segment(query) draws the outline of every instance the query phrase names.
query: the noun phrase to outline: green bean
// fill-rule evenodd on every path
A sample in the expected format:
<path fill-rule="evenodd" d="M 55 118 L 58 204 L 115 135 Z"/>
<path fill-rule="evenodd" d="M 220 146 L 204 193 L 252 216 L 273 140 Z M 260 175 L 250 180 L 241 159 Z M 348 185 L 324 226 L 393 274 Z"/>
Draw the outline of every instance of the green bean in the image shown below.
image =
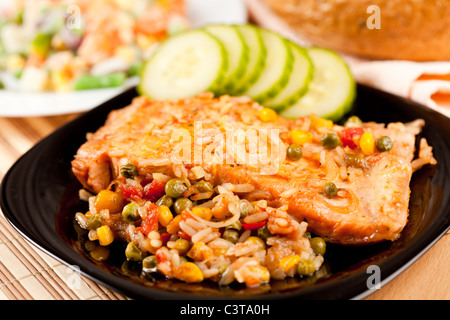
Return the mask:
<path fill-rule="evenodd" d="M 125 73 L 111 73 L 113 74 L 101 75 L 97 76 L 91 75 L 83 75 L 74 80 L 74 90 L 79 90 L 96 89 L 114 87 L 118 87 L 123 85 L 126 79 Z"/>

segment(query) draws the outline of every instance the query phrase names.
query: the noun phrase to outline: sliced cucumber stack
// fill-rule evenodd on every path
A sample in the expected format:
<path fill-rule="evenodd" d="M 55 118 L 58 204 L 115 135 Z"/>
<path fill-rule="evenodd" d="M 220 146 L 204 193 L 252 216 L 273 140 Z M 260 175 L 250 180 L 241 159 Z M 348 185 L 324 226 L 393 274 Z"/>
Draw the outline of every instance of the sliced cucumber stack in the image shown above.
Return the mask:
<path fill-rule="evenodd" d="M 234 91 L 235 84 L 243 75 L 245 73 L 249 57 L 249 49 L 243 37 L 236 26 L 228 25 L 210 25 L 205 27 L 205 30 L 210 33 L 223 43 L 227 54 L 228 64 L 228 68 L 225 75 L 225 78 L 222 90 L 221 90 L 223 94 Z"/>
<path fill-rule="evenodd" d="M 261 28 L 260 30 L 264 45 L 267 51 L 264 67 L 259 77 L 243 94 L 262 104 L 277 95 L 287 84 L 292 70 L 294 58 L 288 40 L 273 32 Z"/>
<path fill-rule="evenodd" d="M 278 111 L 283 109 L 296 102 L 302 96 L 306 93 L 309 84 L 312 79 L 314 66 L 308 55 L 306 50 L 293 42 L 289 41 L 288 44 L 292 51 L 294 59 L 292 71 L 290 75 L 288 84 L 273 98 L 264 102 L 264 106 L 274 109 Z"/>
<path fill-rule="evenodd" d="M 138 87 L 139 92 L 144 94 L 153 99 L 176 99 L 194 96 L 201 92 L 208 91 L 215 92 L 222 88 L 227 70 L 227 54 L 221 41 L 204 30 L 195 29 L 179 33 L 169 38 L 160 45 L 143 68 L 141 76 L 141 81 Z"/>
<path fill-rule="evenodd" d="M 249 49 L 249 56 L 245 72 L 241 78 L 237 80 L 234 86 L 233 94 L 241 94 L 247 90 L 252 84 L 256 82 L 264 68 L 267 51 L 262 39 L 259 28 L 251 25 L 239 25 L 237 27 L 247 45 Z"/>
<path fill-rule="evenodd" d="M 137 90 L 153 99 L 173 99 L 190 97 L 209 90 L 217 96 L 224 94 L 233 95 L 245 95 L 264 106 L 276 110 L 280 115 L 290 119 L 313 114 L 336 121 L 349 111 L 356 94 L 356 84 L 345 61 L 333 51 L 321 48 L 303 48 L 271 31 L 250 25 L 211 25 L 176 34 L 163 41 L 145 65 L 141 74 L 141 82 Z"/>
<path fill-rule="evenodd" d="M 335 121 L 339 120 L 344 114 L 350 111 L 356 92 L 356 85 L 348 67 L 343 59 L 337 54 L 331 50 L 320 48 L 309 48 L 307 52 L 313 63 L 314 67 L 314 72 L 313 79 L 309 84 L 307 93 L 303 96 L 294 104 L 281 111 L 280 115 L 284 117 L 293 119 L 302 116 L 306 116 L 313 113 L 319 116 Z"/>

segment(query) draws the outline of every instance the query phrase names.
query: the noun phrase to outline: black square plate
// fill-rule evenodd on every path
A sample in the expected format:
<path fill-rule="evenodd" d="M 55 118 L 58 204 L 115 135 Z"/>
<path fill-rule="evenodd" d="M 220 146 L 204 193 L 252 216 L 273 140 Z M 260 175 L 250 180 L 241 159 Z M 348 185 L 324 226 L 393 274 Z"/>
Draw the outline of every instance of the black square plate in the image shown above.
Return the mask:
<path fill-rule="evenodd" d="M 123 272 L 123 268 L 90 260 L 81 251 L 72 223 L 74 214 L 79 207 L 85 205 L 78 200 L 78 190 L 80 186 L 71 172 L 70 162 L 80 145 L 85 142 L 86 133 L 95 131 L 102 125 L 111 110 L 127 106 L 137 94 L 135 89 L 131 89 L 68 123 L 41 141 L 17 161 L 5 176 L 1 186 L 0 198 L 2 211 L 7 219 L 19 233 L 32 243 L 61 262 L 78 270 L 87 277 L 132 298 L 163 299 L 344 299 L 361 298 L 369 294 L 368 283 L 371 274 L 369 266 L 376 265 L 380 269 L 381 284 L 386 283 L 410 265 L 436 242 L 450 228 L 450 119 L 417 103 L 359 84 L 353 111 L 364 121 L 374 121 L 384 123 L 396 121 L 408 122 L 422 117 L 427 123 L 421 135 L 433 146 L 434 153 L 438 166 L 427 166 L 415 173 L 411 182 L 410 220 L 398 241 L 360 247 L 349 247 L 329 245 L 325 256 L 327 276 L 317 279 L 306 279 L 293 278 L 283 281 L 275 281 L 260 288 L 245 288 L 241 286 L 221 288 L 211 284 L 186 284 L 169 280 L 157 280 L 153 282 L 143 282 L 131 272 Z"/>

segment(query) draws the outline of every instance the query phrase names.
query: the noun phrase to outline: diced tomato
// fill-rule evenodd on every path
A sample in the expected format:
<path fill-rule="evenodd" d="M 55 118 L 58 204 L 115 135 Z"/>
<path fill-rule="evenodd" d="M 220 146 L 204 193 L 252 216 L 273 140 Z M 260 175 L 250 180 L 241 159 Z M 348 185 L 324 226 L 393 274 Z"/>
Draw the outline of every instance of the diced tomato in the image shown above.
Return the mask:
<path fill-rule="evenodd" d="M 162 245 L 165 246 L 169 240 L 172 235 L 168 233 L 165 233 L 161 234 L 161 237 Z"/>
<path fill-rule="evenodd" d="M 143 196 L 143 192 L 142 188 L 138 185 L 134 186 L 130 185 L 123 185 L 121 186 L 123 197 L 128 201 L 134 198 L 142 198 Z"/>
<path fill-rule="evenodd" d="M 189 235 L 185 232 L 183 230 L 179 230 L 177 234 L 178 234 L 178 236 L 185 239 L 190 241 L 191 240 L 191 236 Z"/>
<path fill-rule="evenodd" d="M 260 222 L 254 223 L 242 223 L 242 227 L 246 230 L 253 230 L 258 229 L 264 226 L 267 222 L 267 220 L 265 220 Z"/>
<path fill-rule="evenodd" d="M 163 250 L 157 250 L 156 253 L 156 257 L 158 261 L 162 263 L 162 262 L 166 262 L 167 261 L 167 257 L 164 252 Z"/>
<path fill-rule="evenodd" d="M 358 127 L 351 127 L 343 130 L 340 134 L 340 136 L 343 146 L 348 146 L 352 149 L 356 149 L 358 145 L 355 141 L 356 136 L 361 136 L 364 132 L 364 128 Z"/>
<path fill-rule="evenodd" d="M 147 200 L 152 201 L 150 202 L 155 202 L 162 197 L 165 193 L 165 184 L 167 184 L 163 181 L 157 180 L 153 180 L 153 181 L 145 186 L 143 192 L 143 197 Z"/>
<path fill-rule="evenodd" d="M 147 236 L 152 231 L 156 231 L 158 227 L 158 225 L 159 207 L 156 205 L 152 203 L 149 208 L 145 220 L 143 220 L 140 227 L 136 228 L 136 230 L 141 232 Z"/>

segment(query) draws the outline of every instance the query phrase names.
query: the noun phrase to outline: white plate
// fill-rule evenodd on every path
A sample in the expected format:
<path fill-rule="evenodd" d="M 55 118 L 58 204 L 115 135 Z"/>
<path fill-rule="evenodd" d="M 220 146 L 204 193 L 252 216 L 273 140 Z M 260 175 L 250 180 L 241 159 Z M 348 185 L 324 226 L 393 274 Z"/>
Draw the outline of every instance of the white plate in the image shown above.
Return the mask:
<path fill-rule="evenodd" d="M 64 93 L 44 92 L 46 93 L 31 93 L 6 90 L 0 90 L 0 116 L 5 117 L 20 117 L 43 116 L 57 115 L 81 112 L 89 110 L 117 95 L 130 87 L 138 84 L 138 79 L 129 79 L 124 87 L 80 91 Z M 243 24 L 247 22 L 247 13 L 245 5 L 242 0 L 187 0 L 187 14 L 192 26 L 197 27 L 210 23 L 239 24 Z"/>

